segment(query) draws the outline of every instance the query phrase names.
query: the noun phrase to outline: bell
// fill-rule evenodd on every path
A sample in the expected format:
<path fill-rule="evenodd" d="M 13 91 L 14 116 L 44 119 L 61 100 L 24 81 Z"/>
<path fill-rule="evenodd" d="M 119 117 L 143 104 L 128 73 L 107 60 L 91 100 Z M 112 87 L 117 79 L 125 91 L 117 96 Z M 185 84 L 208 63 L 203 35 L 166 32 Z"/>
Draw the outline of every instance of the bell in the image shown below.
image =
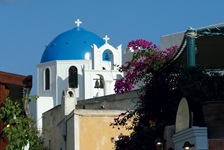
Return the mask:
<path fill-rule="evenodd" d="M 103 89 L 104 88 L 104 84 L 102 79 L 100 79 L 100 84 L 99 88 Z"/>
<path fill-rule="evenodd" d="M 94 88 L 100 88 L 100 85 L 98 79 L 97 81 L 96 79 Z"/>
<path fill-rule="evenodd" d="M 109 60 L 109 56 L 107 52 L 105 55 L 105 60 Z"/>

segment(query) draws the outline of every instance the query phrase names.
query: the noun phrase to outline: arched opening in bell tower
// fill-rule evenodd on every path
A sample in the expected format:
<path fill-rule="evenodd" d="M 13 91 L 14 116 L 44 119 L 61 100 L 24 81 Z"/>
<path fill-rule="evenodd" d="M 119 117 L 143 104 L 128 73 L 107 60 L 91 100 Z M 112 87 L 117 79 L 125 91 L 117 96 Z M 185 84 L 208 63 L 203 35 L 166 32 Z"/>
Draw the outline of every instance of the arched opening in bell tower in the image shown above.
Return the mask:
<path fill-rule="evenodd" d="M 103 52 L 102 57 L 102 69 L 105 70 L 113 70 L 114 66 L 113 67 L 114 63 L 114 57 L 112 51 L 108 49 L 107 49 Z"/>
<path fill-rule="evenodd" d="M 96 74 L 93 79 L 93 83 L 94 81 L 93 85 L 94 85 L 93 90 L 94 94 L 93 92 L 93 97 L 98 97 L 106 95 L 105 94 L 105 84 L 104 77 L 102 75 L 98 74 Z"/>

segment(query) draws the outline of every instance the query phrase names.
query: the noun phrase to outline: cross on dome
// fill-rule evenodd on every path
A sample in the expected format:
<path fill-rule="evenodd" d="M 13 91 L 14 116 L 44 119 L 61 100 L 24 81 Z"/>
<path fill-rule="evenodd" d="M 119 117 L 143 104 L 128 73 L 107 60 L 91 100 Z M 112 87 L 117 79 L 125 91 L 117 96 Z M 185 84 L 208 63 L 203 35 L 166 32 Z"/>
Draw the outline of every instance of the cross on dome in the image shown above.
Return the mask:
<path fill-rule="evenodd" d="M 104 39 L 107 44 L 110 39 L 107 35 L 102 39 Z"/>
<path fill-rule="evenodd" d="M 77 26 L 78 27 L 82 24 L 82 20 L 81 22 L 78 18 L 75 22 L 75 23 Z"/>

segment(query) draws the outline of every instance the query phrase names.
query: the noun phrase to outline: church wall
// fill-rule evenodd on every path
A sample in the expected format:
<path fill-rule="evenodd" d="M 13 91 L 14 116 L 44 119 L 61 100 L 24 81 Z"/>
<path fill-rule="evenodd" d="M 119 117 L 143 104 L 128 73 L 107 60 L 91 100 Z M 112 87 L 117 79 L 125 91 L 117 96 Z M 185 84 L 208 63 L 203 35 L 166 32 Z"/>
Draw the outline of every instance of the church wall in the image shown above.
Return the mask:
<path fill-rule="evenodd" d="M 105 70 L 112 70 L 113 66 L 113 63 L 110 61 L 102 61 L 102 69 L 104 66 Z"/>
<path fill-rule="evenodd" d="M 122 48 L 121 50 L 122 46 L 121 45 L 116 48 L 115 48 L 106 42 L 105 45 L 102 46 L 98 48 L 96 45 L 93 45 L 93 58 L 94 56 L 93 63 L 93 69 L 96 70 L 101 70 L 103 66 L 103 62 L 102 59 L 103 61 L 102 55 L 103 57 L 103 53 L 105 50 L 109 50 L 113 56 L 112 64 L 121 65 L 122 61 Z M 111 70 L 115 70 L 118 69 L 114 66 L 113 65 Z M 108 68 L 107 66 L 106 68 Z"/>
<path fill-rule="evenodd" d="M 61 91 L 70 89 L 69 88 L 68 83 L 68 71 L 71 66 L 73 66 L 77 67 L 78 71 L 78 88 L 76 89 L 75 90 L 78 101 L 79 100 L 84 98 L 83 85 L 83 79 L 84 81 L 83 74 L 83 69 L 90 69 L 91 67 L 90 61 L 88 60 L 79 60 L 71 61 L 67 60 L 69 61 L 57 61 L 57 85 L 58 89 L 57 96 L 59 100 L 62 96 L 62 92 Z M 61 104 L 60 100 L 58 103 L 59 104 Z"/>
<path fill-rule="evenodd" d="M 55 77 L 54 75 L 56 71 L 55 66 L 55 62 L 47 62 L 49 63 L 45 63 L 37 65 L 37 96 L 39 96 L 36 103 L 36 112 L 35 116 L 37 122 L 37 126 L 41 131 L 42 127 L 42 113 L 54 107 L 55 106 L 56 90 L 56 82 Z M 50 88 L 49 90 L 45 90 L 45 85 L 44 81 L 45 77 L 45 71 L 47 67 L 50 71 Z"/>
<path fill-rule="evenodd" d="M 121 45 L 116 49 L 112 46 L 110 44 L 106 43 L 106 44 L 99 48 L 99 49 L 96 51 L 100 54 L 95 56 L 95 61 L 101 60 L 103 59 L 102 56 L 104 51 L 107 50 L 111 51 L 112 55 L 113 55 L 113 60 L 112 60 L 113 62 L 112 63 L 117 65 L 121 65 L 122 61 L 121 55 L 122 57 L 122 52 Z M 113 66 L 111 66 L 113 67 L 111 68 L 115 68 L 110 70 L 114 70 L 117 68 Z M 101 61 L 100 65 L 103 66 L 103 62 Z M 99 69 L 101 68 L 97 68 L 95 69 Z"/>
<path fill-rule="evenodd" d="M 123 76 L 123 74 L 117 71 L 113 70 L 86 70 L 85 72 L 84 79 L 85 77 L 84 84 L 86 88 L 85 89 L 85 99 L 93 98 L 94 97 L 98 97 L 106 95 L 114 94 L 114 85 L 116 81 L 117 77 L 117 75 Z M 105 84 L 104 89 L 98 89 L 94 88 L 96 80 L 100 78 L 100 76 L 102 76 Z M 101 95 L 97 94 L 100 92 Z"/>
<path fill-rule="evenodd" d="M 56 79 L 55 81 L 56 67 L 55 62 L 50 62 L 46 63 L 37 65 L 37 95 L 40 96 L 51 96 L 51 97 L 55 95 L 56 89 L 55 90 Z M 45 70 L 48 68 L 50 71 L 50 88 L 49 90 L 45 90 L 44 86 L 45 86 L 44 82 L 45 76 Z"/>
<path fill-rule="evenodd" d="M 42 128 L 42 113 L 49 110 L 49 109 L 54 107 L 53 102 L 53 98 L 51 97 L 39 97 L 37 100 L 36 104 L 36 108 L 38 108 L 36 113 L 37 123 L 37 128 L 41 130 Z"/>

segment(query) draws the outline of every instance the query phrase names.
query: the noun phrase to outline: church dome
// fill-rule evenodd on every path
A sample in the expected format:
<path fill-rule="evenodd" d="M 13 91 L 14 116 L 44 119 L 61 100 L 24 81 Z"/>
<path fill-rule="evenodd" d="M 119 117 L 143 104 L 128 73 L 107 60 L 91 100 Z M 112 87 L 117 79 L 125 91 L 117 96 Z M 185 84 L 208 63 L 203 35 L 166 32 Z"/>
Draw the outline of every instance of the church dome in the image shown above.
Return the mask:
<path fill-rule="evenodd" d="M 80 27 L 76 27 L 59 35 L 51 42 L 49 44 L 46 48 L 43 54 L 41 59 L 41 63 L 57 60 L 77 60 L 92 59 L 92 47 L 90 47 L 94 44 L 98 46 L 98 47 L 102 46 L 105 42 L 104 40 L 97 35 L 84 29 Z"/>

